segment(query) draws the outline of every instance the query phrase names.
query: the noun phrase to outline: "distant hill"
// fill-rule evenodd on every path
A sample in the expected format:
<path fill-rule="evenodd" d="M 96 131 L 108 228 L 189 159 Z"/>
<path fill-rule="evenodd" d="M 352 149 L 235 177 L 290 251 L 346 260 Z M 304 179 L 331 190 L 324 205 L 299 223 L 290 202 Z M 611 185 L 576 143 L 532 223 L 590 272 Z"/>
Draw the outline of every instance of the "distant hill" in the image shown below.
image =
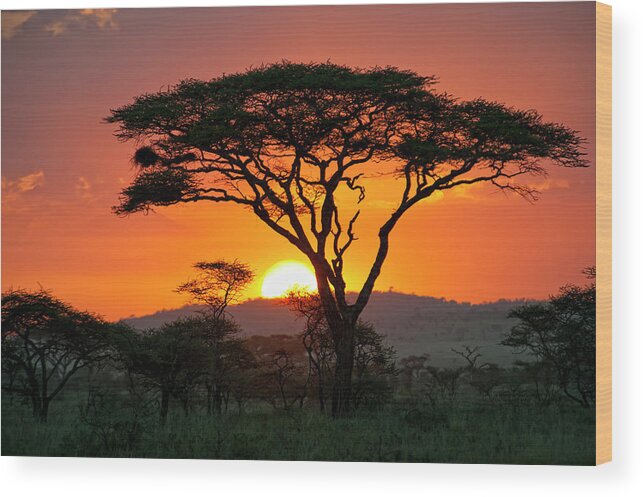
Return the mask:
<path fill-rule="evenodd" d="M 437 365 L 455 365 L 459 359 L 451 350 L 464 344 L 481 346 L 484 360 L 505 365 L 511 364 L 516 358 L 508 349 L 499 345 L 501 339 L 514 323 L 507 316 L 510 310 L 525 302 L 502 300 L 490 303 L 476 304 L 462 303 L 437 298 L 392 292 L 374 292 L 361 318 L 373 324 L 378 331 L 386 336 L 388 343 L 396 348 L 399 357 L 429 353 Z M 287 308 L 270 299 L 255 299 L 230 307 L 230 313 L 240 326 L 246 336 L 258 335 L 295 334 L 300 331 L 302 324 Z M 150 315 L 125 319 L 127 323 L 138 329 L 156 327 L 164 323 L 197 312 L 201 307 L 193 305 L 171 310 L 163 310 Z"/>

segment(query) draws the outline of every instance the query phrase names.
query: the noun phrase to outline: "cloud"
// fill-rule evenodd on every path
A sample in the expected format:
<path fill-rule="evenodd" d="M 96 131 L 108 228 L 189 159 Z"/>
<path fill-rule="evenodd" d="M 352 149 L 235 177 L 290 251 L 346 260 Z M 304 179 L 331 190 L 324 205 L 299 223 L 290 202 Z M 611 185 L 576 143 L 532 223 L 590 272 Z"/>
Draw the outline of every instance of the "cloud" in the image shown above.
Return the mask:
<path fill-rule="evenodd" d="M 57 36 L 63 33 L 67 30 L 67 23 L 64 21 L 56 21 L 46 25 L 44 29 L 51 34 Z"/>
<path fill-rule="evenodd" d="M 38 171 L 31 174 L 21 177 L 16 181 L 18 190 L 21 193 L 33 190 L 38 187 L 44 185 L 44 171 Z"/>
<path fill-rule="evenodd" d="M 79 27 L 84 28 L 97 27 L 102 30 L 115 29 L 119 26 L 114 18 L 118 9 L 84 9 L 82 10 L 70 11 L 61 18 L 45 25 L 44 29 L 54 36 L 58 36 L 64 33 L 73 27 Z"/>
<path fill-rule="evenodd" d="M 117 27 L 117 25 L 114 19 L 114 15 L 117 11 L 117 9 L 84 9 L 80 11 L 80 15 L 86 18 L 91 20 L 101 29 L 113 29 Z"/>
<path fill-rule="evenodd" d="M 92 190 L 92 185 L 90 181 L 82 176 L 78 178 L 76 183 L 75 188 L 77 196 L 84 200 L 94 200 L 95 196 Z"/>
<path fill-rule="evenodd" d="M 21 177 L 15 180 L 10 180 L 4 177 L 2 179 L 2 202 L 6 205 L 19 201 L 25 193 L 32 191 L 44 185 L 45 181 L 45 175 L 43 171 L 37 171 Z"/>
<path fill-rule="evenodd" d="M 36 11 L 3 11 L 1 16 L 2 22 L 2 39 L 6 40 L 12 38 L 23 26 L 27 21 L 37 13 Z"/>
<path fill-rule="evenodd" d="M 552 190 L 569 189 L 570 185 L 568 180 L 562 179 L 555 179 L 547 178 L 540 182 L 528 186 L 542 192 Z"/>

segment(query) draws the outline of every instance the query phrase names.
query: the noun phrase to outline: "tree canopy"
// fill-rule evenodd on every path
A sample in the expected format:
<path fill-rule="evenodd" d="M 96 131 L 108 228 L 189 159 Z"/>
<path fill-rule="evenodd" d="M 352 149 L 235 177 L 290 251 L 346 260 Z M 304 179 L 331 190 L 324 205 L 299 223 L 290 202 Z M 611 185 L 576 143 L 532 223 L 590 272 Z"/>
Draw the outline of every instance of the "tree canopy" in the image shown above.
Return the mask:
<path fill-rule="evenodd" d="M 138 96 L 132 103 L 113 110 L 107 121 L 118 125 L 117 138 L 135 141 L 139 146 L 133 158 L 138 170 L 132 184 L 123 190 L 115 212 L 122 215 L 180 203 L 203 202 L 232 202 L 250 209 L 260 220 L 306 255 L 314 268 L 326 321 L 332 330 L 336 347 L 343 350 L 337 367 L 349 383 L 354 353 L 354 328 L 369 299 L 388 253 L 390 235 L 400 218 L 417 203 L 440 191 L 483 182 L 534 200 L 539 193 L 522 177 L 546 174 L 546 161 L 565 167 L 587 167 L 579 134 L 561 124 L 545 122 L 536 111 L 517 109 L 482 99 L 463 101 L 436 90 L 436 78 L 393 67 L 358 69 L 329 63 L 299 63 L 281 62 L 205 81 L 189 79 L 160 92 Z M 398 201 L 379 229 L 373 261 L 354 302 L 347 302 L 344 257 L 356 238 L 356 230 L 361 204 L 368 194 L 364 177 L 381 174 L 385 164 L 400 181 Z"/>
<path fill-rule="evenodd" d="M 520 319 L 501 344 L 512 347 L 519 352 L 527 351 L 537 358 L 541 365 L 553 368 L 556 373 L 559 386 L 568 397 L 586 407 L 595 404 L 596 360 L 596 290 L 595 281 L 584 286 L 566 285 L 561 288 L 558 295 L 551 296 L 547 302 L 524 305 L 513 310 L 508 317 Z M 595 267 L 584 270 L 590 280 L 595 279 Z"/>
<path fill-rule="evenodd" d="M 546 172 L 537 159 L 549 159 L 565 167 L 586 166 L 578 135 L 563 125 L 544 122 L 536 111 L 523 111 L 485 100 L 462 101 L 435 90 L 436 78 L 390 67 L 361 70 L 329 63 L 301 64 L 282 62 L 206 81 L 188 79 L 159 93 L 139 95 L 132 103 L 114 110 L 108 121 L 119 125 L 117 136 L 123 140 L 135 139 L 142 144 L 133 157 L 139 168 L 135 181 L 123 191 L 116 213 L 125 214 L 183 202 L 205 201 L 238 203 L 252 209 L 267 225 L 309 255 L 321 259 L 332 249 L 332 263 L 327 269 L 335 290 L 340 292 L 344 254 L 355 237 L 353 229 L 359 213 L 358 208 L 341 220 L 335 196 L 340 187 L 356 190 L 358 203 L 367 194 L 360 180 L 364 174 L 377 169 L 377 161 L 392 161 L 402 181 L 399 204 L 381 231 L 386 234 L 408 208 L 437 191 L 484 181 L 533 198 L 538 194 L 529 184 L 517 182 L 520 176 Z"/>
<path fill-rule="evenodd" d="M 10 290 L 2 294 L 2 369 L 10 381 L 2 384 L 4 390 L 21 394 L 30 399 L 35 416 L 46 422 L 50 403 L 62 390 L 68 382 L 79 370 L 91 366 L 108 357 L 110 352 L 109 343 L 110 333 L 117 327 L 107 323 L 99 317 L 91 313 L 79 311 L 43 290 L 32 292 L 21 290 Z"/>
<path fill-rule="evenodd" d="M 194 267 L 197 271 L 198 275 L 182 284 L 177 288 L 177 292 L 189 294 L 194 302 L 206 306 L 211 318 L 217 321 L 223 317 L 228 305 L 238 303 L 242 292 L 252 281 L 254 274 L 248 265 L 235 260 L 231 262 L 223 260 L 197 262 Z"/>

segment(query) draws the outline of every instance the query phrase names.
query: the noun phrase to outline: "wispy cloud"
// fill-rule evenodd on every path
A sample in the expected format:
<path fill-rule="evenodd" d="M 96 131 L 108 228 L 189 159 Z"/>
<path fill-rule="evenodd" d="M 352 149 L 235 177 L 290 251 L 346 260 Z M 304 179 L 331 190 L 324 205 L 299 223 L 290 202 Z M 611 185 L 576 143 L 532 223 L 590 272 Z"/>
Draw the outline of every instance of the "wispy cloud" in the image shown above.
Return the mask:
<path fill-rule="evenodd" d="M 91 182 L 84 176 L 80 176 L 75 184 L 75 188 L 77 196 L 84 200 L 94 200 L 95 198 Z"/>
<path fill-rule="evenodd" d="M 27 175 L 11 180 L 5 177 L 2 178 L 2 201 L 5 206 L 15 203 L 21 199 L 24 194 L 43 186 L 45 182 L 45 173 L 42 171 L 36 171 Z"/>
<path fill-rule="evenodd" d="M 114 18 L 115 13 L 117 12 L 117 9 L 84 9 L 80 11 L 80 15 L 92 21 L 101 29 L 113 29 L 117 27 L 117 24 Z"/>
<path fill-rule="evenodd" d="M 570 185 L 568 180 L 562 179 L 556 179 L 546 178 L 542 181 L 528 186 L 542 192 L 552 190 L 569 189 Z"/>
<path fill-rule="evenodd" d="M 44 30 L 55 36 L 61 35 L 74 26 L 85 28 L 93 27 L 97 27 L 102 30 L 112 29 L 116 29 L 118 26 L 114 17 L 118 9 L 85 9 L 76 11 L 70 11 L 61 18 L 44 25 Z"/>
<path fill-rule="evenodd" d="M 119 28 L 115 16 L 118 9 L 83 9 L 81 10 L 55 11 L 36 11 L 32 10 L 14 11 L 2 11 L 2 39 L 7 40 L 11 39 L 23 30 L 26 23 L 32 19 L 34 19 L 32 28 L 45 31 L 53 36 L 58 36 L 65 33 L 71 29 L 78 28 L 85 29 L 96 28 L 100 30 L 110 30 Z"/>
<path fill-rule="evenodd" d="M 36 11 L 3 11 L 1 16 L 2 26 L 2 39 L 5 40 L 12 38 L 22 28 L 25 23 L 37 13 Z"/>

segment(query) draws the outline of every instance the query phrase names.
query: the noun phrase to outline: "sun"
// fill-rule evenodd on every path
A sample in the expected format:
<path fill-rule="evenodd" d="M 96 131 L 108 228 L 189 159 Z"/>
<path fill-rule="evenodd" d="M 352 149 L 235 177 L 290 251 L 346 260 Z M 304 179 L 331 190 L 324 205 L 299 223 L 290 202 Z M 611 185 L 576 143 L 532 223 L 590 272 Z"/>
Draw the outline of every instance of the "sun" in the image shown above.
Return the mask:
<path fill-rule="evenodd" d="M 261 295 L 265 298 L 273 298 L 285 296 L 291 290 L 296 289 L 300 289 L 308 291 L 315 291 L 317 287 L 316 279 L 311 269 L 304 264 L 296 261 L 286 260 L 278 263 L 269 268 L 264 277 L 261 290 Z"/>

